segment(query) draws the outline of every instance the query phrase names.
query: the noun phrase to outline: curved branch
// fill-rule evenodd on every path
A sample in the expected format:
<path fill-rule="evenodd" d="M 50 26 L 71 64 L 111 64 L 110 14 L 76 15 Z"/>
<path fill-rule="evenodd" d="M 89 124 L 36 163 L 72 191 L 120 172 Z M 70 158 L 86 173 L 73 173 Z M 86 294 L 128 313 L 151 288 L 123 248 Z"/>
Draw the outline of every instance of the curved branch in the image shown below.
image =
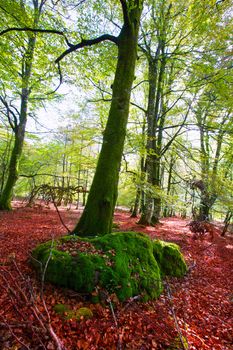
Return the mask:
<path fill-rule="evenodd" d="M 71 45 L 70 48 L 63 52 L 55 61 L 55 63 L 59 63 L 64 57 L 70 53 L 75 51 L 84 47 L 91 46 L 100 43 L 104 41 L 110 41 L 118 45 L 118 38 L 112 35 L 106 34 L 105 34 L 93 39 L 86 40 L 84 39 L 79 43 L 75 45 Z"/>
<path fill-rule="evenodd" d="M 56 34 L 64 37 L 65 40 L 67 45 L 70 47 L 71 47 L 75 46 L 69 42 L 64 32 L 58 30 L 52 29 L 45 29 L 35 28 L 25 27 L 21 28 L 15 27 L 10 27 L 12 28 L 8 28 L 0 32 L 0 36 L 1 36 L 9 32 L 14 31 L 28 32 L 41 33 Z"/>

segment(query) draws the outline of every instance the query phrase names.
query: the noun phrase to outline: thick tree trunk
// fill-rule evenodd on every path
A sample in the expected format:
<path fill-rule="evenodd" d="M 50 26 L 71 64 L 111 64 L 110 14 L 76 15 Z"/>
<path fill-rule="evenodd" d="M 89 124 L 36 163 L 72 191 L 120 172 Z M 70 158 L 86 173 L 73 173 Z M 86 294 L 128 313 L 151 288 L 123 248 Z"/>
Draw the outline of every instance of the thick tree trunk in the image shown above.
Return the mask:
<path fill-rule="evenodd" d="M 119 173 L 125 138 L 128 118 L 131 90 L 134 78 L 135 65 L 137 57 L 137 50 L 138 34 L 142 2 L 135 2 L 136 8 L 127 10 L 128 19 L 124 24 L 119 37 L 118 50 L 118 59 L 115 77 L 113 85 L 113 92 L 111 105 L 108 119 L 103 138 L 103 142 L 95 174 L 84 211 L 78 223 L 73 232 L 81 236 L 103 235 L 112 231 L 112 223 L 115 205 L 116 204 Z"/>
<path fill-rule="evenodd" d="M 216 194 L 212 194 L 212 196 L 209 195 L 209 192 L 204 190 L 201 194 L 201 197 L 199 209 L 198 220 L 203 221 L 207 220 L 208 222 L 210 219 L 210 212 L 217 198 L 217 196 Z"/>
<path fill-rule="evenodd" d="M 201 221 L 209 221 L 209 215 L 210 211 L 209 198 L 205 196 L 202 196 L 201 198 L 199 210 L 198 220 Z"/>

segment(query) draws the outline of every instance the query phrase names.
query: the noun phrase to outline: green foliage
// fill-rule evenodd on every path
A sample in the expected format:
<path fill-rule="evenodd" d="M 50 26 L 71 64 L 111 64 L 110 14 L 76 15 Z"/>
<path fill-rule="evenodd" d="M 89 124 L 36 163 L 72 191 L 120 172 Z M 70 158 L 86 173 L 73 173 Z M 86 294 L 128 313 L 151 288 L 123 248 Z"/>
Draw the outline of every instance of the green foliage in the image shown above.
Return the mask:
<path fill-rule="evenodd" d="M 51 249 L 51 242 L 40 245 L 33 251 L 33 257 L 45 266 L 51 254 L 45 275 L 46 280 L 58 285 L 70 288 L 83 293 L 91 293 L 102 288 L 110 293 L 115 293 L 121 301 L 125 300 L 136 295 L 142 295 L 144 301 L 158 297 L 162 290 L 161 272 L 164 275 L 181 276 L 185 273 L 187 269 L 178 247 L 174 245 L 166 243 L 154 243 L 144 234 L 132 232 L 118 232 L 91 239 L 81 239 L 77 237 L 70 236 L 64 237 L 57 241 L 55 247 Z M 92 253 L 89 249 L 84 250 L 68 251 L 67 244 L 74 246 L 82 243 L 92 245 Z M 38 267 L 33 259 L 33 263 Z"/>

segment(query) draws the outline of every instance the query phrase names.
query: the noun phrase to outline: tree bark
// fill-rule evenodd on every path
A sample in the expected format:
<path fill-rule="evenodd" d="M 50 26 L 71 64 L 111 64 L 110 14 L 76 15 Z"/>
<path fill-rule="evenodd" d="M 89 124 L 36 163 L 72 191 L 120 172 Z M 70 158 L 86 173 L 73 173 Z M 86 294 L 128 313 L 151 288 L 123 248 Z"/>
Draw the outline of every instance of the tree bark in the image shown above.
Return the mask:
<path fill-rule="evenodd" d="M 231 220 L 233 216 L 233 212 L 230 210 L 229 210 L 226 215 L 225 219 L 224 220 L 224 225 L 221 235 L 222 236 L 224 237 L 230 224 Z"/>
<path fill-rule="evenodd" d="M 98 161 L 96 170 L 84 211 L 78 223 L 72 232 L 82 236 L 88 236 L 103 235 L 111 232 L 114 210 L 117 198 L 117 192 L 119 173 L 125 138 L 128 118 L 131 90 L 134 78 L 135 65 L 137 57 L 137 49 L 139 25 L 142 7 L 142 1 L 134 1 L 128 3 L 121 1 L 124 11 L 124 24 L 118 38 L 118 58 L 117 65 L 113 87 L 112 101 L 106 126 L 104 133 L 102 146 Z"/>
<path fill-rule="evenodd" d="M 138 215 L 139 208 L 140 204 L 141 191 L 140 187 L 138 187 L 136 193 L 135 201 L 133 207 L 131 215 L 132 218 L 136 218 Z"/>

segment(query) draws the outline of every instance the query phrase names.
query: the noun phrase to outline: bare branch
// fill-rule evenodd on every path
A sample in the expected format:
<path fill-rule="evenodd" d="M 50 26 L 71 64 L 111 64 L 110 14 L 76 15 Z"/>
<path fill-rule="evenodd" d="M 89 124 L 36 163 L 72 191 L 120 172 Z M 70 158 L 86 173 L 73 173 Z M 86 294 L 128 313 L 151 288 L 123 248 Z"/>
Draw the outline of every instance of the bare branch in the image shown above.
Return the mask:
<path fill-rule="evenodd" d="M 25 27 L 21 28 L 15 27 L 10 27 L 12 28 L 8 28 L 0 32 L 0 36 L 1 36 L 9 32 L 15 31 L 18 32 L 28 32 L 41 33 L 56 34 L 61 36 L 65 39 L 66 43 L 70 48 L 74 46 L 74 45 L 69 42 L 64 32 L 58 30 L 52 29 L 47 29 L 35 28 Z"/>
<path fill-rule="evenodd" d="M 182 123 L 177 131 L 168 142 L 163 148 L 161 152 L 161 156 L 165 155 L 164 154 L 168 149 L 173 142 L 176 138 L 176 137 L 180 135 L 180 132 L 185 124 L 191 108 L 191 105 L 189 105 L 189 108 L 188 108 L 186 113 L 184 117 L 184 119 Z"/>
<path fill-rule="evenodd" d="M 147 110 L 137 104 L 133 102 L 130 102 L 130 104 L 136 107 L 142 111 L 146 114 L 147 112 Z"/>
<path fill-rule="evenodd" d="M 92 46 L 96 44 L 100 43 L 104 41 L 110 41 L 118 45 L 118 38 L 112 35 L 106 34 L 105 34 L 93 39 L 85 40 L 86 39 L 81 40 L 81 42 L 75 45 L 72 45 L 65 51 L 55 60 L 55 63 L 59 63 L 64 57 L 70 53 L 75 51 L 84 47 Z"/>
<path fill-rule="evenodd" d="M 139 83 L 132 87 L 132 90 L 136 89 L 137 87 L 146 82 L 147 84 L 149 82 L 148 78 L 147 80 L 143 80 L 139 82 Z"/>
<path fill-rule="evenodd" d="M 18 125 L 17 118 L 15 114 L 8 104 L 6 100 L 1 96 L 0 95 L 0 100 L 6 109 L 6 115 L 11 128 L 15 132 Z M 13 118 L 13 122 L 10 116 L 11 114 Z"/>

